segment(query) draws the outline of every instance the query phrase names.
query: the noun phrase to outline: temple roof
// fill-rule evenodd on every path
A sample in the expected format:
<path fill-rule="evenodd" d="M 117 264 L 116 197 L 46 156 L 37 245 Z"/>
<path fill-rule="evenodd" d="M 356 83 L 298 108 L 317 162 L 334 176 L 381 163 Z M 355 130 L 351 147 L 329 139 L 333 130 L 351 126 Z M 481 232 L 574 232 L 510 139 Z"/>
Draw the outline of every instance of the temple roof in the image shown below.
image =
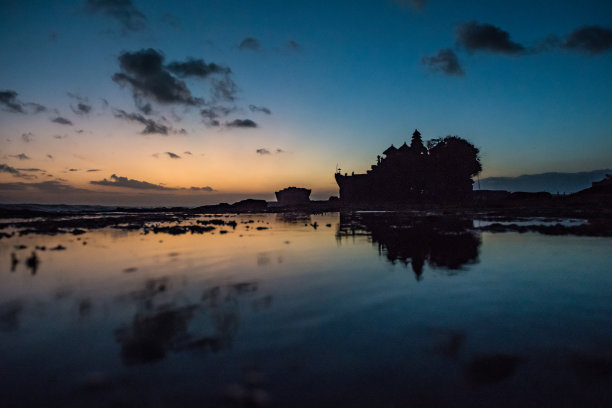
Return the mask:
<path fill-rule="evenodd" d="M 398 149 L 394 147 L 393 144 L 383 152 L 383 154 L 388 155 L 391 153 L 398 151 L 396 150 Z"/>

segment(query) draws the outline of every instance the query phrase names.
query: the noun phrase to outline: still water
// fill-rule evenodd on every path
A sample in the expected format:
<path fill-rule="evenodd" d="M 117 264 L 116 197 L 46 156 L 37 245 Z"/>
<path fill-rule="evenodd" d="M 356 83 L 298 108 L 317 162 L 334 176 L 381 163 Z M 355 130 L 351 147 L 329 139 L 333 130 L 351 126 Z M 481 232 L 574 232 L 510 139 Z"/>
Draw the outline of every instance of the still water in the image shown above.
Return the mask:
<path fill-rule="evenodd" d="M 263 407 L 414 407 L 469 406 L 473 407 L 612 406 L 612 238 L 477 232 L 478 220 L 434 217 L 400 217 L 374 213 L 311 215 L 256 214 L 214 217 L 236 222 L 235 228 L 226 225 L 204 234 L 169 235 L 105 228 L 78 235 L 18 235 L 0 240 L 0 407 L 40 406 Z M 39 263 L 26 261 L 35 250 Z"/>

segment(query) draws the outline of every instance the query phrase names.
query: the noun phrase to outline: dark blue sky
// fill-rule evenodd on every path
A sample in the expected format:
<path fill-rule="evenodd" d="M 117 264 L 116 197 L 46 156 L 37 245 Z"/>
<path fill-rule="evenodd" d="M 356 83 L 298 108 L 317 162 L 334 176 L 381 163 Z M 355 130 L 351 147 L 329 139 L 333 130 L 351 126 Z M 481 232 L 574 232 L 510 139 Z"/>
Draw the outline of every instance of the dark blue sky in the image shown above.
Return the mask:
<path fill-rule="evenodd" d="M 42 201 L 59 191 L 81 194 L 118 191 L 136 194 L 161 194 L 152 185 L 214 201 L 224 194 L 266 194 L 289 185 L 309 186 L 322 197 L 337 192 L 332 175 L 337 164 L 345 171 L 364 171 L 386 147 L 403 143 L 417 127 L 426 139 L 452 134 L 466 138 L 480 148 L 484 170 L 481 177 L 557 171 L 580 171 L 612 167 L 612 1 L 597 1 L 345 1 L 175 1 L 81 0 L 48 2 L 4 0 L 0 6 L 0 161 L 4 166 L 0 176 L 5 193 L 17 200 L 39 197 Z M 147 61 L 147 55 L 157 58 L 157 71 L 147 77 L 134 66 Z M 122 177 L 147 184 L 119 185 Z M 187 66 L 207 69 L 203 71 L 184 71 Z"/>

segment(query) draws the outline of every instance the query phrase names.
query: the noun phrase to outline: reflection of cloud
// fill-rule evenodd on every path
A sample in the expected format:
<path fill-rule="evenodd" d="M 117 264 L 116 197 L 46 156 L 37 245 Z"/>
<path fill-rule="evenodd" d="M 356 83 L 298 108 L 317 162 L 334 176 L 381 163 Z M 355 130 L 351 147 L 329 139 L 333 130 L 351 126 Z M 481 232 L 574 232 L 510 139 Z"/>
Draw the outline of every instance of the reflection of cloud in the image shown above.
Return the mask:
<path fill-rule="evenodd" d="M 20 317 L 23 310 L 23 306 L 21 302 L 16 300 L 0 304 L 0 332 L 11 332 L 15 331 L 19 328 L 20 322 Z"/>
<path fill-rule="evenodd" d="M 511 41 L 509 33 L 495 26 L 488 24 L 482 24 L 475 21 L 460 24 L 456 30 L 457 42 L 469 51 L 485 51 L 497 53 L 501 53 L 511 55 L 517 55 L 525 52 L 525 47 L 518 43 Z"/>
<path fill-rule="evenodd" d="M 571 369 L 578 378 L 586 382 L 602 381 L 612 377 L 612 358 L 604 355 L 587 355 L 579 354 L 572 357 L 569 364 Z"/>
<path fill-rule="evenodd" d="M 271 259 L 269 254 L 267 253 L 258 253 L 257 256 L 257 265 L 258 267 L 265 266 L 269 265 L 271 263 Z"/>
<path fill-rule="evenodd" d="M 255 282 L 243 282 L 222 286 L 214 286 L 204 290 L 199 303 L 192 303 L 187 300 L 181 305 L 167 301 L 171 281 L 167 277 L 146 281 L 144 289 L 131 293 L 129 298 L 137 304 L 137 311 L 130 323 L 120 326 L 115 332 L 115 338 L 121 345 L 122 362 L 127 365 L 151 363 L 162 360 L 168 352 L 196 350 L 200 352 L 208 350 L 215 352 L 231 347 L 235 335 L 239 326 L 239 300 L 256 292 L 258 288 Z M 208 318 L 208 332 L 194 333 L 189 330 L 189 324 L 196 314 L 200 314 Z M 185 297 L 173 295 L 173 299 Z M 269 306 L 271 299 L 264 306 Z M 204 326 L 198 325 L 200 331 Z"/>
<path fill-rule="evenodd" d="M 109 180 L 105 179 L 97 181 L 90 181 L 90 184 L 106 186 L 118 187 L 134 189 L 143 190 L 175 190 L 175 189 L 166 187 L 159 185 L 150 183 L 145 181 L 141 181 L 125 177 L 117 176 L 116 174 L 112 174 Z"/>
<path fill-rule="evenodd" d="M 449 49 L 443 49 L 438 51 L 438 54 L 434 56 L 429 56 L 423 57 L 421 61 L 423 65 L 427 66 L 432 72 L 440 72 L 446 75 L 464 75 L 464 72 L 455 53 Z"/>
<path fill-rule="evenodd" d="M 513 376 L 522 360 L 520 357 L 514 355 L 498 354 L 478 356 L 471 359 L 467 366 L 467 374 L 469 381 L 477 385 L 486 385 L 498 383 Z"/>

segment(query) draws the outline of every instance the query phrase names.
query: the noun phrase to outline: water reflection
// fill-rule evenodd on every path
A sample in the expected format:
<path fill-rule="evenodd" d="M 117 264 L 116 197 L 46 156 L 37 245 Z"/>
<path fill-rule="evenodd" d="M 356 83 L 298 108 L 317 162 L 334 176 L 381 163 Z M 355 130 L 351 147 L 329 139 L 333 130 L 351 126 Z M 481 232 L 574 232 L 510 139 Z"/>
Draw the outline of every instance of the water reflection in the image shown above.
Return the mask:
<path fill-rule="evenodd" d="M 127 298 L 136 303 L 136 312 L 131 322 L 121 326 L 115 331 L 115 339 L 121 346 L 121 355 L 123 363 L 127 365 L 153 363 L 163 359 L 169 351 L 178 351 L 193 350 L 217 352 L 221 350 L 231 348 L 234 337 L 240 325 L 239 300 L 259 290 L 256 282 L 243 282 L 221 286 L 214 286 L 205 289 L 199 302 L 189 302 L 179 290 L 171 294 L 171 283 L 169 277 L 147 280 L 143 289 L 130 293 Z M 266 296 L 262 307 L 268 307 L 271 303 L 271 296 Z M 196 319 L 200 320 L 198 325 L 190 323 Z M 262 301 L 257 300 L 259 306 Z M 168 300 L 168 298 L 181 300 Z"/>
<path fill-rule="evenodd" d="M 480 235 L 473 231 L 474 225 L 473 219 L 453 216 L 413 216 L 402 214 L 359 213 L 340 214 L 340 223 L 337 234 L 338 241 L 345 238 L 363 235 L 371 238 L 372 242 L 378 245 L 379 254 L 384 255 L 392 263 L 400 262 L 407 266 L 409 263 L 418 281 L 421 279 L 425 262 L 431 267 L 446 269 L 450 274 L 454 274 L 463 269 L 465 265 L 477 263 L 481 242 Z"/>

